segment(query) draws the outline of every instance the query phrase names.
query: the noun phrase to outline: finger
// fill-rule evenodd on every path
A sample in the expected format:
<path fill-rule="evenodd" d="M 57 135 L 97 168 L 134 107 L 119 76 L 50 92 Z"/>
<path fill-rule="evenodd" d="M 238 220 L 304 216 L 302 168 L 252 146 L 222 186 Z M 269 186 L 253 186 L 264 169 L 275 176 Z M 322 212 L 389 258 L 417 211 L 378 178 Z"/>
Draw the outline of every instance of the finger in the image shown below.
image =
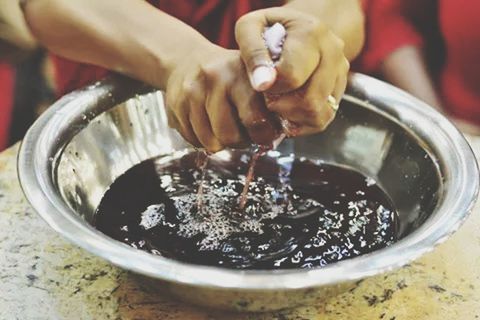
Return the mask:
<path fill-rule="evenodd" d="M 309 81 L 301 88 L 293 92 L 286 94 L 266 94 L 266 100 L 269 111 L 279 114 L 282 118 L 294 123 L 301 127 L 305 126 L 323 128 L 325 123 L 329 121 L 334 115 L 332 108 L 326 104 L 328 95 L 326 92 L 334 90 L 335 80 L 324 77 L 332 72 L 327 69 L 323 70 L 320 65 Z"/>
<path fill-rule="evenodd" d="M 234 147 L 243 146 L 248 139 L 243 135 L 239 125 L 240 121 L 236 112 L 235 108 L 231 103 L 226 96 L 226 88 L 219 87 L 213 90 L 207 99 L 207 105 L 206 109 L 210 122 L 213 134 L 224 147 Z"/>
<path fill-rule="evenodd" d="M 328 30 L 326 26 L 311 16 L 297 12 L 286 12 L 278 8 L 275 10 L 269 10 L 267 16 L 267 21 L 282 21 L 282 23 L 288 30 L 288 34 L 285 38 L 280 57 L 276 64 L 277 76 L 274 85 L 269 89 L 271 92 L 284 93 L 298 89 L 304 85 L 311 76 L 318 65 L 321 57 L 320 43 L 328 34 Z"/>
<path fill-rule="evenodd" d="M 294 34 L 299 32 L 293 31 L 289 36 L 285 42 L 281 56 L 276 66 L 277 76 L 275 83 L 271 87 L 269 91 L 274 93 L 279 92 L 285 93 L 298 89 L 306 83 L 318 65 L 320 60 L 320 53 L 318 48 L 312 43 L 305 43 L 300 36 Z"/>
<path fill-rule="evenodd" d="M 282 116 L 283 118 L 295 123 L 301 127 L 311 127 L 307 132 L 321 131 L 329 124 L 334 117 L 335 111 L 327 102 L 328 96 L 335 93 L 337 86 L 337 75 L 345 76 L 346 72 L 343 63 L 343 57 L 338 51 L 333 48 L 325 48 L 322 59 L 311 77 L 304 86 L 297 90 L 284 95 L 276 94 L 267 94 L 267 105 L 269 110 Z M 344 85 L 344 80 L 340 78 L 337 91 L 340 95 L 343 93 L 341 85 Z"/>
<path fill-rule="evenodd" d="M 197 148 L 201 148 L 202 146 L 201 142 L 200 142 L 196 136 L 190 123 L 188 121 L 185 125 L 181 125 L 177 130 L 183 138 L 193 146 Z"/>
<path fill-rule="evenodd" d="M 204 94 L 197 90 L 190 95 L 189 117 L 189 121 L 193 130 L 193 131 L 203 147 L 208 151 L 212 153 L 218 152 L 224 148 L 219 141 L 214 135 L 206 109 L 206 103 L 205 99 Z"/>
<path fill-rule="evenodd" d="M 285 94 L 267 94 L 266 99 L 268 110 L 278 115 L 284 119 L 301 126 L 308 125 L 314 121 L 310 118 L 313 116 L 316 117 L 318 106 L 321 102 L 310 101 L 306 101 L 305 94 L 302 92 L 303 88 L 299 89 L 299 90 Z M 305 106 L 307 103 L 315 106 L 307 108 Z M 308 111 L 311 109 L 316 109 L 312 112 Z"/>
<path fill-rule="evenodd" d="M 183 138 L 194 147 L 201 147 L 201 144 L 194 133 L 189 121 L 188 110 L 188 103 L 185 99 L 177 98 L 180 96 L 173 93 L 173 89 L 169 92 L 167 92 L 167 97 L 166 101 L 168 122 L 170 127 L 176 129 Z M 175 96 L 177 99 L 174 99 Z"/>
<path fill-rule="evenodd" d="M 279 133 L 279 129 L 272 113 L 267 110 L 263 96 L 252 89 L 248 84 L 248 82 L 239 80 L 236 85 L 231 90 L 230 97 L 237 110 L 238 116 L 246 130 L 250 139 L 255 143 L 262 145 L 270 145 Z"/>
<path fill-rule="evenodd" d="M 235 28 L 235 35 L 240 51 L 242 59 L 247 69 L 247 72 L 252 88 L 257 91 L 264 91 L 270 88 L 276 80 L 276 71 L 262 35 L 268 24 L 266 17 L 261 12 L 253 12 L 241 17 L 237 22 Z"/>
<path fill-rule="evenodd" d="M 350 66 L 350 65 L 347 59 L 345 57 L 342 67 L 343 69 L 336 81 L 334 90 L 332 94 L 339 104 L 341 100 L 346 89 L 348 82 L 348 73 Z"/>
<path fill-rule="evenodd" d="M 201 143 L 198 139 L 190 123 L 188 113 L 178 116 L 176 115 L 175 117 L 178 124 L 176 128 L 177 130 L 183 138 L 193 146 L 198 148 L 203 146 L 202 145 Z"/>

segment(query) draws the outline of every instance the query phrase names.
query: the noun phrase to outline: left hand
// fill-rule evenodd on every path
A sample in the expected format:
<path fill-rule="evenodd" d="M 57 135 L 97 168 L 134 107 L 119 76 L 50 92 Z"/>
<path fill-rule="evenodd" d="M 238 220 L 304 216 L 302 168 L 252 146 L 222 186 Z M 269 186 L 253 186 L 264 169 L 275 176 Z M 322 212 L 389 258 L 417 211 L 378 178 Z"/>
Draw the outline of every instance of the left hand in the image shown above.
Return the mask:
<path fill-rule="evenodd" d="M 328 102 L 328 96 L 333 96 L 338 104 L 346 88 L 349 67 L 349 63 L 344 53 L 344 42 L 316 17 L 288 8 L 278 7 L 254 11 L 243 16 L 237 22 L 235 32 L 242 58 L 246 66 L 251 84 L 254 89 L 265 93 L 267 108 L 296 126 L 298 135 L 310 134 L 323 131 L 334 118 L 336 110 Z M 280 59 L 275 67 L 265 44 L 262 34 L 266 28 L 278 22 L 282 24 L 286 29 L 287 34 Z"/>

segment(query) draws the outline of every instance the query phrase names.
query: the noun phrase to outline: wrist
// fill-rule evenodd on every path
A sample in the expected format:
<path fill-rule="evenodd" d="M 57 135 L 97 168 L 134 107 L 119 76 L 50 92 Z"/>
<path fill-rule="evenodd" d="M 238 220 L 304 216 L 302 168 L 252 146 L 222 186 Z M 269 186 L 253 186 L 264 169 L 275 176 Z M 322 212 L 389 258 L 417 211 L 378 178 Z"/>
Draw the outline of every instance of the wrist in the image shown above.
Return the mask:
<path fill-rule="evenodd" d="M 163 90 L 165 89 L 169 78 L 174 71 L 176 69 L 188 60 L 188 57 L 205 47 L 211 45 L 205 38 L 195 37 L 187 37 L 183 36 L 179 42 L 173 45 L 165 45 L 153 37 L 151 37 L 142 42 L 138 38 L 138 44 L 139 52 L 130 56 L 126 65 L 126 70 L 119 70 Z"/>
<path fill-rule="evenodd" d="M 160 89 L 165 89 L 168 79 L 174 70 L 184 61 L 188 61 L 188 57 L 206 47 L 213 46 L 209 41 L 193 28 L 178 20 L 158 10 L 153 10 L 149 9 L 144 11 L 141 19 L 135 18 L 135 23 L 131 23 L 128 28 L 124 28 L 123 41 L 120 65 L 117 71 L 123 72 L 143 81 L 153 85 Z"/>

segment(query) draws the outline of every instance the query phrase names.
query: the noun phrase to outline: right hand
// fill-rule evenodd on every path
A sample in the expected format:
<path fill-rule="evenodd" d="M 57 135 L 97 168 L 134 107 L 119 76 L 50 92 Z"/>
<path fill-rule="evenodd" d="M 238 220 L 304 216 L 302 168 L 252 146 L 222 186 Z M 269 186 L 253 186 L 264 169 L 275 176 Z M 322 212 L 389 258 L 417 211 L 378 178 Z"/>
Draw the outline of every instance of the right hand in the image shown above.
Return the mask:
<path fill-rule="evenodd" d="M 346 87 L 349 67 L 349 63 L 345 55 L 343 41 L 331 31 L 327 25 L 314 16 L 285 7 L 274 7 L 250 12 L 239 19 L 236 24 L 235 34 L 252 86 L 256 90 L 265 94 L 269 111 L 276 113 L 295 127 L 296 135 L 304 135 L 323 131 L 335 117 L 336 105 L 332 106 L 331 97 L 335 100 L 334 104 L 340 102 Z M 266 28 L 278 22 L 284 26 L 287 34 L 280 57 L 275 67 L 266 46 L 262 34 Z"/>
<path fill-rule="evenodd" d="M 203 147 L 210 152 L 216 152 L 228 147 L 240 147 L 252 142 L 259 144 L 270 144 L 278 135 L 277 124 L 272 114 L 267 109 L 262 95 L 252 89 L 244 66 L 238 51 L 224 49 L 208 42 L 201 46 L 196 47 L 194 52 L 185 58 L 175 62 L 168 78 L 166 89 L 166 101 L 170 127 L 177 129 L 186 140 L 196 147 Z"/>

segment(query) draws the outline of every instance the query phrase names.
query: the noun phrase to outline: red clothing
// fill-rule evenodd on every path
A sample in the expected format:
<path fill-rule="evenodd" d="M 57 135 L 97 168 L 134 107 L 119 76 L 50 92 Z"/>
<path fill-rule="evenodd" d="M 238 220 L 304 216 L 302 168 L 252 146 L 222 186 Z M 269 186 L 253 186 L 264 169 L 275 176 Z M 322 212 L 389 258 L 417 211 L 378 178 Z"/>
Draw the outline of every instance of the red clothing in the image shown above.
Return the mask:
<path fill-rule="evenodd" d="M 205 36 L 209 40 L 221 46 L 228 48 L 235 48 L 236 44 L 234 34 L 234 26 L 237 19 L 241 16 L 251 11 L 272 6 L 279 5 L 284 1 L 276 0 L 243 0 L 239 1 L 223 0 L 205 0 L 201 1 L 189 0 L 150 0 L 149 2 L 161 10 L 177 18 L 190 25 Z M 103 78 L 107 73 L 104 69 L 76 63 L 54 56 L 53 59 L 56 69 L 56 77 L 57 91 L 58 95 L 62 95 L 77 88 L 81 87 L 92 81 Z"/>
<path fill-rule="evenodd" d="M 439 0 L 435 1 L 427 0 L 366 0 L 367 24 L 367 42 L 361 60 L 361 65 L 366 72 L 376 72 L 381 62 L 396 49 L 406 45 L 424 46 L 435 49 L 433 54 L 444 56 L 443 62 L 437 68 L 435 81 L 444 104 L 450 113 L 458 117 L 463 118 L 480 125 L 480 20 L 477 15 L 480 11 L 480 0 Z M 434 32 L 438 25 L 440 37 L 436 38 Z M 429 58 L 438 60 L 434 55 Z"/>
<path fill-rule="evenodd" d="M 422 39 L 415 29 L 403 14 L 406 4 L 400 0 L 363 0 L 364 10 L 367 16 L 367 35 L 366 40 L 361 57 L 357 62 L 361 70 L 368 73 L 373 73 L 377 72 L 381 63 L 388 55 L 401 46 L 412 45 L 422 45 Z"/>
<path fill-rule="evenodd" d="M 478 15 L 480 14 L 480 1 L 476 0 L 440 0 L 439 15 L 440 27 L 445 40 L 447 58 L 439 81 L 439 85 L 445 104 L 454 115 L 467 119 L 472 119 L 475 123 L 480 124 L 480 20 Z"/>
<path fill-rule="evenodd" d="M 5 63 L 0 63 L 0 150 L 6 147 L 8 142 L 8 132 L 10 127 L 10 123 L 13 106 L 14 79 L 14 73 L 13 68 L 9 65 Z"/>

